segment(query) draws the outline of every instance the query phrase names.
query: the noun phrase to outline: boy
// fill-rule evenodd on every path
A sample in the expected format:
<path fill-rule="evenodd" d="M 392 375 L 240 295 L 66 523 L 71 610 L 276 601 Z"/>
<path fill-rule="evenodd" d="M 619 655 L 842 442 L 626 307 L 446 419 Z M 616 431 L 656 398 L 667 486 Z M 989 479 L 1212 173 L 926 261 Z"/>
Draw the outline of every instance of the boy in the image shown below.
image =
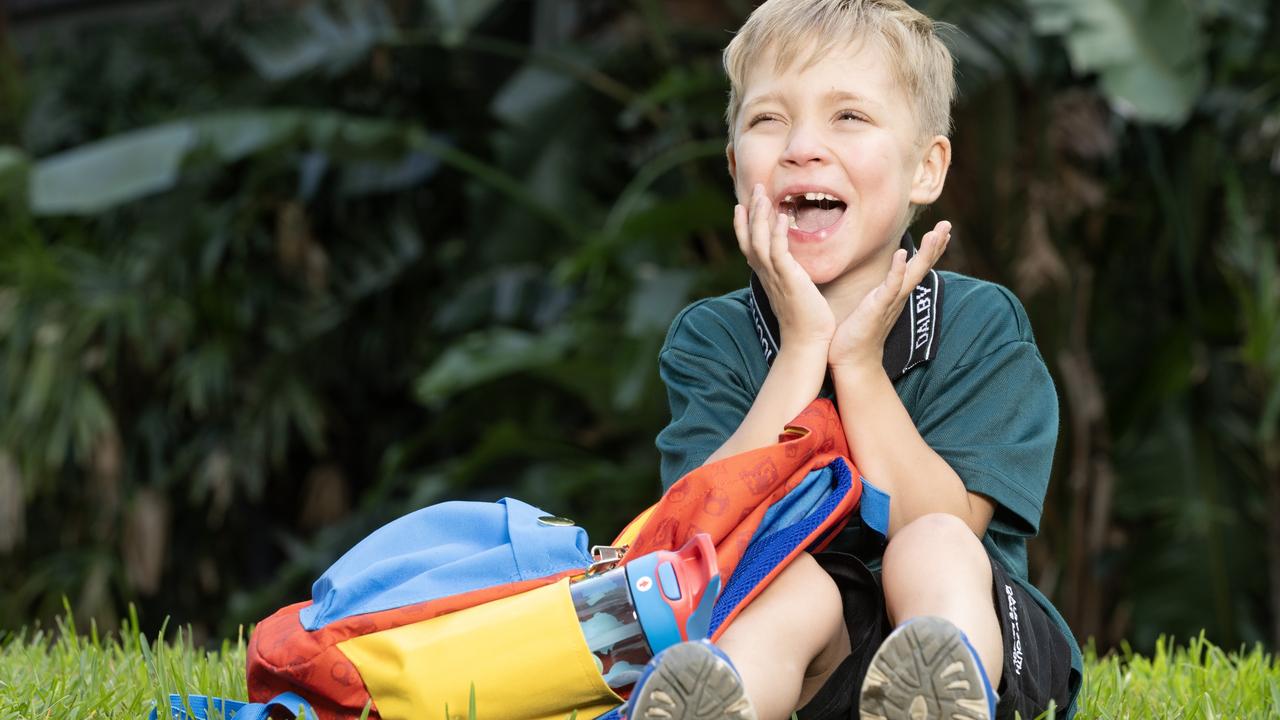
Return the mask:
<path fill-rule="evenodd" d="M 866 479 L 891 496 L 886 547 L 855 526 L 819 558 L 802 556 L 726 629 L 717 648 L 695 642 L 677 646 L 655 659 L 627 706 L 630 718 L 787 717 L 798 708 L 801 717 L 944 718 L 1036 717 L 1051 704 L 1070 715 L 1081 676 L 1080 652 L 1062 618 L 1027 581 L 1025 540 L 1036 533 L 1057 434 L 1057 397 L 1020 303 L 1001 286 L 931 269 L 949 242 L 950 224 L 939 222 L 916 251 L 906 230 L 916 211 L 939 197 L 950 161 L 950 105 L 954 92 L 952 59 L 930 20 L 900 0 L 769 0 L 755 10 L 724 52 L 730 82 L 728 163 L 738 200 L 733 223 L 739 246 L 753 271 L 750 288 L 690 305 L 674 320 L 659 361 L 672 409 L 672 422 L 659 434 L 664 487 L 704 463 L 767 445 L 816 395 L 835 395 L 854 462 Z"/>

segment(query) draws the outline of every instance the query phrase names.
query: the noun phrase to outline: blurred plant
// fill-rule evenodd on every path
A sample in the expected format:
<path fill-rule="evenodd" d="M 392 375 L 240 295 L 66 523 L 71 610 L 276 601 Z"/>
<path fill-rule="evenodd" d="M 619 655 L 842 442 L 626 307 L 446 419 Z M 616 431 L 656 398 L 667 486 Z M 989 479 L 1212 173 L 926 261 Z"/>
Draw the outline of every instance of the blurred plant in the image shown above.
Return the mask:
<path fill-rule="evenodd" d="M 1162 631 L 1190 635 L 1205 627 L 1224 643 L 1265 638 L 1267 579 L 1252 570 L 1262 564 L 1264 547 L 1253 540 L 1278 523 L 1262 511 L 1261 459 L 1275 443 L 1251 431 L 1263 414 L 1262 394 L 1239 393 L 1238 378 L 1249 373 L 1240 349 L 1254 343 L 1238 315 L 1248 301 L 1229 290 L 1233 269 L 1219 261 L 1241 226 L 1267 227 L 1277 168 L 1247 151 L 1239 139 L 1264 135 L 1280 91 L 1274 79 L 1277 10 L 1262 2 L 1234 3 L 994 2 L 924 4 L 963 30 L 955 39 L 964 96 L 957 116 L 957 155 L 950 188 L 937 210 L 968 232 L 950 262 L 1013 286 L 1029 306 L 1037 338 L 1064 398 L 1058 472 L 1046 508 L 1041 540 L 1031 545 L 1034 580 L 1056 600 L 1079 634 L 1110 644 L 1127 637 L 1146 649 Z M 1275 243 L 1257 232 L 1248 243 Z M 1264 266 L 1254 262 L 1246 286 Z"/>
<path fill-rule="evenodd" d="M 720 141 L 705 143 L 707 113 L 673 115 L 720 82 L 709 61 L 647 68 L 638 63 L 653 35 L 607 5 L 564 10 L 430 2 L 418 6 L 345 2 L 245 7 L 211 28 L 188 22 L 99 34 L 73 46 L 47 46 L 27 60 L 32 106 L 0 155 L 0 179 L 25 195 L 0 230 L 6 249 L 0 262 L 0 445 L 15 461 L 0 476 L 0 500 L 27 520 L 27 533 L 12 525 L 1 562 L 19 582 L 0 607 L 4 625 L 55 612 L 62 592 L 105 622 L 122 598 L 144 596 L 153 615 L 219 622 L 223 632 L 282 603 L 357 537 L 396 513 L 445 497 L 520 497 L 582 520 L 597 536 L 610 534 L 658 492 L 653 436 L 666 408 L 653 363 L 669 318 L 719 270 L 683 268 L 708 246 L 728 266 L 714 232 L 725 226 Z M 95 66 L 112 90 L 79 90 Z"/>
<path fill-rule="evenodd" d="M 35 43 L 0 83 L 0 133 L 0 571 L 19 580 L 0 599 L 0 627 L 58 613 L 61 593 L 106 627 L 123 600 L 143 596 L 148 618 L 173 617 L 225 634 L 306 593 L 306 582 L 377 523 L 431 501 L 513 495 L 581 521 L 599 541 L 657 496 L 655 434 L 667 418 L 655 357 L 670 318 L 690 299 L 739 287 L 746 275 L 727 224 L 732 197 L 724 174 L 720 48 L 748 5 L 710 1 L 565 2 L 337 1 L 243 3 L 214 18 L 82 30 L 61 42 Z M 1203 625 L 1224 645 L 1259 638 L 1280 608 L 1268 607 L 1257 536 L 1270 527 L 1274 583 L 1280 584 L 1277 474 L 1274 264 L 1277 134 L 1278 11 L 1264 3 L 1064 3 L 1053 0 L 921 1 L 920 6 L 952 24 L 961 88 L 950 189 L 931 213 L 954 220 L 959 238 L 945 264 L 1013 286 L 1025 300 L 1064 401 L 1059 461 L 1039 541 L 1032 544 L 1033 574 L 1083 634 L 1149 648 L 1161 631 L 1191 636 Z"/>

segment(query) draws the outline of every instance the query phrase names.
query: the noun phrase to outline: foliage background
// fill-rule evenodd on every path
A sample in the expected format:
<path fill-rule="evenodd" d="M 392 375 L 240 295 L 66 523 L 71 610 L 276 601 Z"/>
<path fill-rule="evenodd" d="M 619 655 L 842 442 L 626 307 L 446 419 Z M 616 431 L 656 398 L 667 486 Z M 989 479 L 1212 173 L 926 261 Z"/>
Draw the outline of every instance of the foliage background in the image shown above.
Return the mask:
<path fill-rule="evenodd" d="M 726 90 L 717 54 L 752 6 L 744 0 L 424 0 L 81 4 L 24 2 L 0 10 L 0 567 L 0 628 L 58 615 L 65 594 L 79 613 L 111 628 L 131 600 L 151 631 L 168 615 L 204 636 L 223 636 L 306 594 L 310 580 L 359 537 L 392 517 L 441 499 L 518 497 L 581 522 L 599 541 L 658 494 L 655 434 L 667 418 L 655 357 L 670 318 L 689 300 L 741 286 L 747 272 L 732 239 L 721 113 Z M 921 9 L 960 28 L 949 36 L 960 65 L 955 160 L 945 196 L 920 222 L 951 218 L 956 238 L 943 266 L 1010 285 L 1025 302 L 1062 398 L 1061 439 L 1041 537 L 1032 544 L 1032 574 L 1083 636 L 1150 650 L 1159 632 L 1276 646 L 1280 588 L 1280 290 L 1276 252 L 1280 149 L 1280 8 L 1263 0 L 918 0 Z"/>

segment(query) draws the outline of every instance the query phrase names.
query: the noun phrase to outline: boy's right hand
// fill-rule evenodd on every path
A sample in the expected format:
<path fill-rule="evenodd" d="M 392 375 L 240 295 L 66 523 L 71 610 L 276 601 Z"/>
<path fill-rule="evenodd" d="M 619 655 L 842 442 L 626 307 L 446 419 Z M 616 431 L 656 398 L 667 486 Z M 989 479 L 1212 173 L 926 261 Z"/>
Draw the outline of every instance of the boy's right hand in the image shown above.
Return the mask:
<path fill-rule="evenodd" d="M 756 184 L 748 208 L 735 204 L 733 225 L 740 249 L 761 281 L 779 323 L 782 347 L 797 348 L 802 346 L 828 348 L 835 331 L 836 323 L 831 308 L 805 270 L 788 250 L 789 217 L 776 212 L 762 185 Z"/>

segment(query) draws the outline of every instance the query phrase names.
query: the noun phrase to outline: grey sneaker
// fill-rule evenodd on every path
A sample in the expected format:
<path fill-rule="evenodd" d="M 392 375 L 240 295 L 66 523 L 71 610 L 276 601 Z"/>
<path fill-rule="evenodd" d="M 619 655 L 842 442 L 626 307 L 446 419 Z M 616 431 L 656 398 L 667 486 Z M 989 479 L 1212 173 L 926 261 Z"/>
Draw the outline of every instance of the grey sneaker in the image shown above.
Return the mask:
<path fill-rule="evenodd" d="M 632 693 L 623 715 L 630 720 L 704 720 L 728 718 L 735 720 L 756 720 L 757 716 L 745 693 L 741 679 L 730 661 L 716 646 L 704 640 L 679 643 L 668 648 L 650 661 Z"/>
<path fill-rule="evenodd" d="M 936 617 L 922 617 L 913 619 L 894 630 L 883 642 L 871 660 L 860 694 L 860 716 L 862 720 L 994 720 L 996 698 L 980 660 L 962 632 L 952 622 Z"/>

